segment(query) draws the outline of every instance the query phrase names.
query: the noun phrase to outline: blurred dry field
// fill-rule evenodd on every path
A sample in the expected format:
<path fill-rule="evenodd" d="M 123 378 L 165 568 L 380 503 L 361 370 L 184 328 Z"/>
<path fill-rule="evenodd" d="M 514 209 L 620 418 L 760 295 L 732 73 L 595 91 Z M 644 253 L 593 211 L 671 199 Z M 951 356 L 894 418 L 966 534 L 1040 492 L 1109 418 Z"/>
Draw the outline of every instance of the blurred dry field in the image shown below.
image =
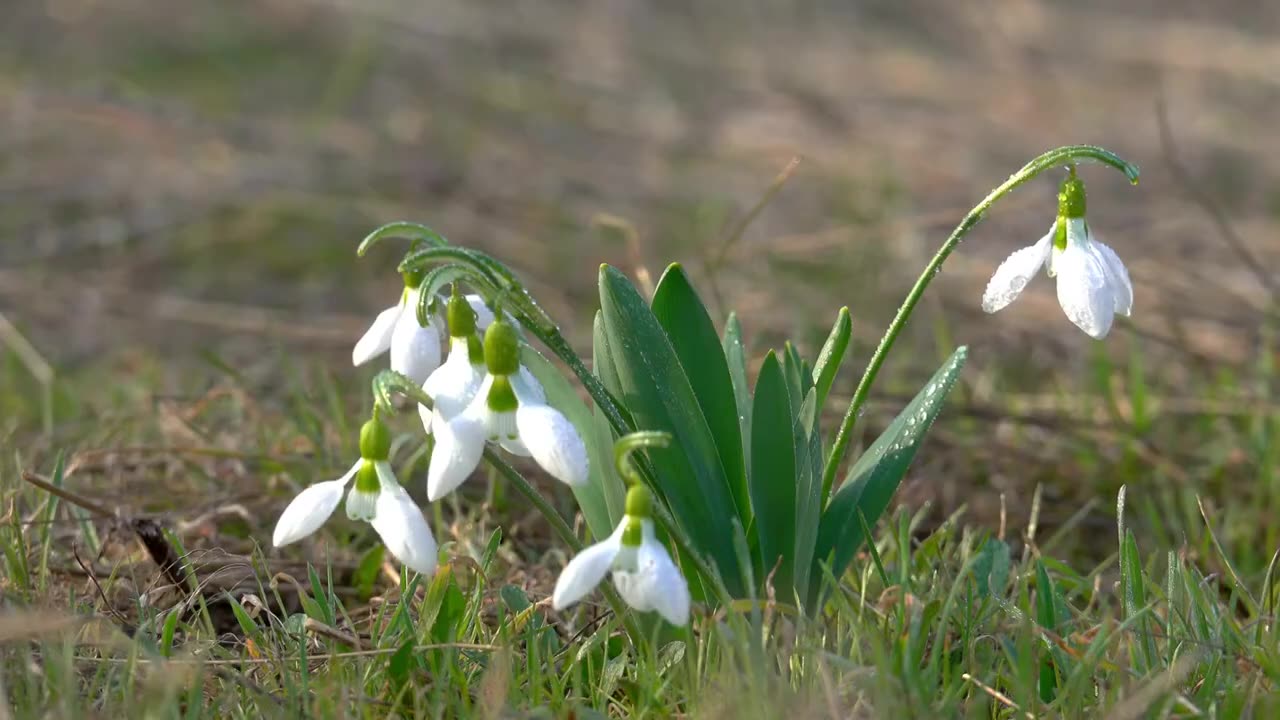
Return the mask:
<path fill-rule="evenodd" d="M 585 350 L 600 262 L 655 275 L 671 260 L 685 263 L 716 310 L 740 312 L 757 358 L 785 337 L 798 337 L 812 354 L 841 304 L 852 308 L 859 360 L 866 357 L 920 268 L 965 211 L 1025 161 L 1056 144 L 1103 144 L 1143 168 L 1136 189 L 1110 171 L 1086 167 L 1092 224 L 1128 263 L 1136 285 L 1136 316 L 1098 347 L 1069 325 L 1044 278 L 997 318 L 981 315 L 978 299 L 990 272 L 1008 252 L 1041 236 L 1053 218 L 1055 184 L 1043 179 L 997 207 L 948 262 L 888 371 L 906 391 L 957 343 L 972 346 L 964 387 L 917 466 L 903 499 L 951 509 L 967 502 L 979 519 L 995 522 L 1001 492 L 1021 517 L 1040 481 L 1059 522 L 1096 494 L 1106 506 L 1120 481 L 1203 485 L 1248 477 L 1226 448 L 1209 460 L 1195 454 L 1195 428 L 1135 429 L 1124 389 L 1138 357 L 1145 397 L 1175 424 L 1180 413 L 1222 414 L 1270 402 L 1269 393 L 1243 380 L 1209 398 L 1202 383 L 1261 362 L 1280 246 L 1280 5 L 1270 2 L 775 2 L 584 2 L 504 3 L 325 0 L 236 0 L 197 4 L 133 0 L 27 0 L 5 9 L 0 47 L 0 310 L 83 396 L 147 411 L 222 388 L 228 366 L 265 402 L 283 385 L 282 361 L 325 365 L 347 379 L 350 346 L 371 316 L 398 293 L 390 250 L 356 262 L 353 246 L 369 229 L 393 219 L 416 220 L 509 262 Z M 801 158 L 791 179 L 735 245 L 725 244 L 731 229 L 793 157 Z M 0 397 L 35 396 L 11 355 Z M 34 427 L 6 411 L 0 435 L 38 443 Z M 86 435 L 85 418 L 61 417 L 53 445 Z M 883 411 L 903 402 L 890 383 L 875 393 Z M 94 444 L 110 446 L 113 432 L 102 410 Z M 201 441 L 235 448 L 231 430 Z M 1160 105 L 1172 138 L 1160 132 Z"/>

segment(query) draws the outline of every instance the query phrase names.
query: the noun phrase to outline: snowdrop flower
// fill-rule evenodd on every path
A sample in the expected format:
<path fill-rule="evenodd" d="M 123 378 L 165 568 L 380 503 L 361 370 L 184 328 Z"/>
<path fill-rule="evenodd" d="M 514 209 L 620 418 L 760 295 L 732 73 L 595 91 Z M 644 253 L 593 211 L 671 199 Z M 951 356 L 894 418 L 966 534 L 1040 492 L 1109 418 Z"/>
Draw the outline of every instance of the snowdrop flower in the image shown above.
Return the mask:
<path fill-rule="evenodd" d="M 576 603 L 597 586 L 611 570 L 614 585 L 626 603 L 635 609 L 644 612 L 655 610 L 671 624 L 681 626 L 688 624 L 690 608 L 690 596 L 687 583 L 663 545 L 656 539 L 651 513 L 652 498 L 646 487 L 636 484 L 629 489 L 626 500 L 626 514 L 617 528 L 607 539 L 585 549 L 570 561 L 557 580 L 552 599 L 554 609 L 561 610 Z"/>
<path fill-rule="evenodd" d="M 545 404 L 545 395 L 541 387 L 519 363 L 519 340 L 514 326 L 499 317 L 486 331 L 483 346 L 487 372 L 474 396 L 462 412 L 444 422 L 431 421 L 436 441 L 428 471 L 428 498 L 433 501 L 447 494 L 463 482 L 477 467 L 486 441 L 498 444 L 509 452 L 530 456 L 549 474 L 570 485 L 587 483 L 589 468 L 585 444 L 570 421 L 559 411 Z"/>
<path fill-rule="evenodd" d="M 446 422 L 464 411 L 473 399 L 484 380 L 486 370 L 485 365 L 483 344 L 477 332 L 477 314 L 470 303 L 458 294 L 456 288 L 446 307 L 446 317 L 450 338 L 450 350 L 446 361 L 429 376 L 423 385 L 423 391 L 433 399 L 434 410 L 419 404 L 419 413 L 426 431 L 430 433 L 434 421 L 437 426 Z"/>
<path fill-rule="evenodd" d="M 296 496 L 281 515 L 273 533 L 273 545 L 280 547 L 293 543 L 315 532 L 334 512 L 354 477 L 354 486 L 346 496 L 346 513 L 351 519 L 367 521 L 372 525 L 390 552 L 406 566 L 422 574 L 433 574 L 437 561 L 437 546 L 429 526 L 421 511 L 397 481 L 389 464 L 390 432 L 375 416 L 362 427 L 360 435 L 360 459 L 340 478 L 311 485 Z"/>
<path fill-rule="evenodd" d="M 1115 314 L 1130 315 L 1133 303 L 1133 288 L 1126 268 L 1113 250 L 1093 237 L 1085 219 L 1086 206 L 1084 185 L 1072 168 L 1070 176 L 1063 182 L 1059 195 L 1058 216 L 1047 234 L 1034 245 L 1017 250 L 998 267 L 987 286 L 982 302 L 983 310 L 992 314 L 1013 302 L 1040 268 L 1044 267 L 1050 277 L 1056 277 L 1059 302 L 1068 318 L 1082 330 L 1096 339 L 1102 339 L 1110 330 Z"/>
<path fill-rule="evenodd" d="M 359 366 L 390 350 L 390 368 L 405 375 L 417 383 L 422 384 L 440 364 L 441 344 L 440 332 L 432 321 L 425 326 L 419 325 L 416 311 L 420 295 L 421 273 L 404 273 L 405 286 L 398 304 L 379 313 L 370 327 L 355 345 L 352 355 L 353 365 Z"/>

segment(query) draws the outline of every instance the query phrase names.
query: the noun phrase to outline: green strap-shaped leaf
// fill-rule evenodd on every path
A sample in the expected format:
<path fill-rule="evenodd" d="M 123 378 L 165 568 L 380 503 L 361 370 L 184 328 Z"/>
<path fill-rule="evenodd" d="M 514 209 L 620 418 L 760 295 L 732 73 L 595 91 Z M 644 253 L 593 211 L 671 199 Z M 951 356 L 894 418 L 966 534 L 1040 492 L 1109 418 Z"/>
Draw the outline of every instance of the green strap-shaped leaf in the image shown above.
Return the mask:
<path fill-rule="evenodd" d="M 741 595 L 741 573 L 732 545 L 731 519 L 735 516 L 735 504 L 713 435 L 701 410 L 690 381 L 668 337 L 647 304 L 626 277 L 613 267 L 603 266 L 599 279 L 602 317 L 610 353 L 617 372 L 617 385 L 610 389 L 629 407 L 637 429 L 667 431 L 673 435 L 672 448 L 651 455 L 655 486 L 697 549 L 713 558 L 730 593 Z"/>
<path fill-rule="evenodd" d="M 592 525 L 591 529 L 597 539 L 602 539 L 616 527 L 625 513 L 625 483 L 617 474 L 612 450 L 617 438 L 606 414 L 601 408 L 596 406 L 593 419 L 593 444 L 588 445 L 591 462 L 608 468 L 606 477 L 604 499 L 607 507 L 609 520 L 607 527 L 598 529 Z M 593 351 L 592 370 L 607 388 L 618 386 L 617 373 L 609 349 L 601 312 L 597 311 L 593 321 Z"/>
<path fill-rule="evenodd" d="M 799 600 L 803 601 L 809 588 L 816 542 L 821 518 L 823 500 L 821 494 L 824 463 L 821 437 L 817 422 L 817 387 L 810 387 L 793 425 L 792 430 L 796 461 L 795 488 L 796 497 L 795 572 L 794 592 Z"/>
<path fill-rule="evenodd" d="M 818 355 L 813 370 L 813 379 L 817 392 L 817 405 L 819 412 L 824 405 L 849 343 L 851 335 L 851 319 L 848 307 L 842 307 L 828 337 Z"/>
<path fill-rule="evenodd" d="M 612 461 L 612 437 L 602 438 L 597 429 L 593 414 L 564 374 L 536 350 L 526 345 L 521 347 L 521 361 L 540 382 L 546 394 L 546 402 L 561 412 L 574 426 L 587 448 L 590 471 L 588 483 L 571 488 L 591 532 L 597 539 L 608 537 L 621 515 L 615 519 L 610 511 L 611 498 L 620 508 L 626 492 L 617 476 Z"/>
<path fill-rule="evenodd" d="M 842 576 L 858 547 L 866 540 L 859 516 L 864 517 L 867 527 L 873 527 L 885 510 L 903 478 L 928 429 L 940 411 L 966 359 L 967 348 L 961 346 L 850 469 L 843 484 L 834 492 L 821 520 L 814 556 L 814 563 L 829 563 L 832 576 L 838 578 Z M 815 601 L 820 597 L 820 582 L 814 581 L 809 595 Z M 819 581 L 824 575 L 818 565 L 811 576 Z"/>
<path fill-rule="evenodd" d="M 671 264 L 657 284 L 652 303 L 652 311 L 669 338 L 712 434 L 739 517 L 744 527 L 749 523 L 751 515 L 743 450 L 744 441 L 739 422 L 735 392 L 721 342 L 708 312 L 679 264 Z"/>
<path fill-rule="evenodd" d="M 789 589 L 793 586 L 796 524 L 797 467 L 795 442 L 791 430 L 795 422 L 786 380 L 775 353 L 771 350 L 766 356 L 757 379 L 752 412 L 754 422 L 751 440 L 753 462 L 750 491 L 756 521 L 754 529 L 758 543 L 760 562 L 757 577 L 762 580 L 777 566 L 773 580 L 775 588 Z"/>
<path fill-rule="evenodd" d="M 750 449 L 752 396 L 747 377 L 747 362 L 742 329 L 736 314 L 731 312 L 727 320 L 722 341 L 722 345 L 735 394 L 740 430 L 740 436 L 743 440 L 744 465 L 750 472 L 751 464 Z"/>

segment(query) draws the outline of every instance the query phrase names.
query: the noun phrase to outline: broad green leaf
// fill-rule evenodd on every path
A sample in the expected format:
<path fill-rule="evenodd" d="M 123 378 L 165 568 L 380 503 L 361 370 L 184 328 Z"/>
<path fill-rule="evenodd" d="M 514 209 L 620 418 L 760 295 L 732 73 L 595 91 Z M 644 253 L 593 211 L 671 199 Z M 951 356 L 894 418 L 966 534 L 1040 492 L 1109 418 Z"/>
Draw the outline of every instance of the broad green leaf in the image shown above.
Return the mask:
<path fill-rule="evenodd" d="M 837 374 L 851 337 L 851 319 L 848 307 L 842 307 L 828 337 L 818 355 L 813 370 L 813 381 L 817 390 L 817 406 L 820 410 L 824 406 L 831 387 Z"/>
<path fill-rule="evenodd" d="M 701 411 L 690 382 L 663 328 L 636 289 L 616 268 L 604 266 L 599 278 L 602 315 L 609 349 L 617 374 L 617 386 L 610 389 L 629 407 L 637 429 L 666 431 L 673 435 L 672 448 L 648 456 L 654 472 L 655 491 L 660 494 L 696 548 L 714 560 L 731 594 L 741 594 L 741 573 L 732 547 L 730 519 L 736 517 L 734 501 L 712 433 Z"/>
<path fill-rule="evenodd" d="M 766 356 L 757 379 L 752 414 L 755 420 L 751 440 L 753 461 L 750 492 L 756 520 L 754 527 L 760 553 L 759 578 L 765 577 L 777 566 L 773 581 L 776 588 L 791 588 L 794 575 L 794 553 L 796 529 L 796 449 L 793 432 L 788 432 L 795 422 L 786 381 L 775 353 L 771 350 Z"/>
<path fill-rule="evenodd" d="M 672 263 L 659 280 L 652 302 L 652 312 L 669 338 L 708 425 L 719 454 L 722 467 L 740 519 L 744 526 L 750 522 L 751 504 L 748 495 L 742 436 L 734 387 L 719 336 L 705 307 L 679 264 Z"/>
<path fill-rule="evenodd" d="M 790 399 L 791 407 L 799 408 L 807 391 L 807 386 L 813 381 L 803 369 L 803 364 L 798 352 L 792 343 L 788 341 L 785 345 L 780 360 Z"/>
<path fill-rule="evenodd" d="M 591 525 L 592 532 L 598 540 L 606 537 L 622 519 L 625 512 L 625 481 L 617 475 L 612 450 L 617 437 L 608 418 L 602 409 L 596 406 L 593 413 L 592 441 L 588 445 L 590 462 L 603 473 L 604 498 L 609 518 L 607 527 L 598 529 Z M 618 387 L 617 372 L 610 353 L 601 313 L 597 311 L 593 324 L 593 371 L 607 388 Z M 624 414 L 629 415 L 624 408 Z"/>
<path fill-rule="evenodd" d="M 730 376 L 734 389 L 741 437 L 743 441 L 744 465 L 748 470 L 751 466 L 750 448 L 751 428 L 751 407 L 752 403 L 751 390 L 748 384 L 746 357 L 742 329 L 736 314 L 731 312 L 728 317 L 723 336 L 722 344 Z"/>
<path fill-rule="evenodd" d="M 800 408 L 798 417 L 793 420 L 792 431 L 796 462 L 795 485 L 796 502 L 795 565 L 795 577 L 794 590 L 798 600 L 803 601 L 809 587 L 816 541 L 822 512 L 822 485 L 823 459 L 821 435 L 817 425 L 817 387 L 810 387 Z"/>
<path fill-rule="evenodd" d="M 597 430 L 595 418 L 565 374 L 532 347 L 524 345 L 521 352 L 521 361 L 542 385 L 547 397 L 547 403 L 561 412 L 571 422 L 586 445 L 590 470 L 588 483 L 571 488 L 589 528 L 596 538 L 607 537 L 621 517 L 613 518 L 610 509 L 610 496 L 620 508 L 626 493 L 612 466 L 612 438 L 603 438 Z"/>
<path fill-rule="evenodd" d="M 967 348 L 961 346 L 848 471 L 844 482 L 832 495 L 820 523 L 814 557 L 815 563 L 829 563 L 832 577 L 842 577 L 857 548 L 866 540 L 859 518 L 860 513 L 871 528 L 885 511 L 933 421 L 940 411 L 966 359 Z M 810 599 L 819 598 L 819 583 L 814 583 L 810 589 Z M 822 578 L 821 572 L 815 571 L 813 577 Z"/>

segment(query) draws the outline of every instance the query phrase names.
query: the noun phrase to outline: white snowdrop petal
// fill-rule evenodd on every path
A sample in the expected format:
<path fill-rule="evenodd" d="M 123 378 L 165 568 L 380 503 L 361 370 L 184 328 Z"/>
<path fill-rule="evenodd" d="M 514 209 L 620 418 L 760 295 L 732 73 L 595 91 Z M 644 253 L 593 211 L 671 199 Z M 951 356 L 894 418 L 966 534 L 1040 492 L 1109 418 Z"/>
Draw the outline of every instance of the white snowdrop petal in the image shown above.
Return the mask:
<path fill-rule="evenodd" d="M 278 547 L 285 546 L 313 533 L 330 517 L 341 501 L 345 487 L 358 469 L 362 461 L 357 461 L 347 473 L 337 479 L 314 484 L 306 488 L 294 498 L 282 513 L 273 532 L 273 546 Z"/>
<path fill-rule="evenodd" d="M 494 314 L 485 303 L 483 298 L 477 294 L 469 294 L 464 297 L 468 303 L 476 314 L 476 322 L 478 330 L 483 333 L 494 320 Z"/>
<path fill-rule="evenodd" d="M 545 404 L 546 400 L 545 391 L 541 384 L 533 374 L 526 366 L 520 365 L 519 370 L 515 375 L 509 376 L 510 383 L 520 403 L 539 404 Z"/>
<path fill-rule="evenodd" d="M 433 502 L 451 492 L 470 476 L 479 463 L 485 443 L 485 430 L 483 424 L 468 411 L 447 422 L 433 422 L 433 430 L 436 440 L 428 470 L 428 499 Z"/>
<path fill-rule="evenodd" d="M 603 580 L 620 548 L 621 537 L 626 523 L 626 519 L 607 539 L 583 550 L 572 559 L 560 574 L 552 595 L 553 607 L 557 610 L 561 610 L 576 603 L 589 593 Z"/>
<path fill-rule="evenodd" d="M 1127 269 L 1113 249 L 1101 242 L 1091 239 L 1091 247 L 1102 262 L 1108 273 L 1108 279 L 1114 299 L 1114 308 L 1115 312 L 1125 316 L 1130 316 L 1133 303 L 1133 287 Z"/>
<path fill-rule="evenodd" d="M 358 366 L 376 357 L 389 349 L 391 345 L 392 335 L 403 306 L 397 305 L 386 309 L 379 313 L 369 328 L 357 342 L 353 350 L 352 357 L 353 365 Z"/>
<path fill-rule="evenodd" d="M 498 442 L 499 446 L 508 453 L 522 457 L 530 457 L 533 455 L 523 441 L 518 437 L 503 437 Z"/>
<path fill-rule="evenodd" d="M 390 347 L 390 365 L 392 369 L 405 375 L 419 385 L 423 384 L 440 364 L 441 343 L 439 332 L 432 323 L 425 327 L 419 325 L 414 308 L 410 304 L 397 322 L 392 335 Z"/>
<path fill-rule="evenodd" d="M 422 512 L 403 487 L 393 481 L 389 483 L 384 480 L 377 500 L 376 511 L 371 523 L 389 551 L 405 566 L 425 575 L 433 575 L 437 564 L 437 545 L 429 525 Z"/>
<path fill-rule="evenodd" d="M 485 377 L 483 366 L 471 365 L 465 339 L 454 338 L 449 356 L 441 366 L 432 372 L 423 385 L 423 389 L 434 401 L 436 410 L 447 420 L 463 412 L 476 395 Z"/>
<path fill-rule="evenodd" d="M 1053 228 L 1050 232 L 1032 246 L 1022 248 L 1014 252 L 997 268 L 989 282 L 982 298 L 982 307 L 985 312 L 992 313 L 999 311 L 1014 301 L 1038 271 L 1049 261 L 1052 247 Z"/>
<path fill-rule="evenodd" d="M 588 481 L 589 465 L 586 447 L 573 424 L 559 411 L 547 405 L 529 405 L 521 404 L 516 411 L 516 423 L 519 436 L 537 463 L 552 476 L 570 485 L 582 485 Z"/>
<path fill-rule="evenodd" d="M 1055 263 L 1057 274 L 1057 293 L 1059 302 L 1068 318 L 1082 330 L 1096 339 L 1101 339 L 1109 332 L 1114 316 L 1116 302 L 1107 280 L 1107 274 L 1102 261 L 1085 246 L 1069 243 L 1066 250 L 1061 253 Z"/>
<path fill-rule="evenodd" d="M 648 603 L 672 625 L 683 626 L 689 622 L 690 596 L 687 583 L 667 551 L 661 544 L 655 540 L 651 543 L 647 542 L 640 549 L 640 567 L 648 567 L 648 583 L 644 590 L 648 597 Z"/>

